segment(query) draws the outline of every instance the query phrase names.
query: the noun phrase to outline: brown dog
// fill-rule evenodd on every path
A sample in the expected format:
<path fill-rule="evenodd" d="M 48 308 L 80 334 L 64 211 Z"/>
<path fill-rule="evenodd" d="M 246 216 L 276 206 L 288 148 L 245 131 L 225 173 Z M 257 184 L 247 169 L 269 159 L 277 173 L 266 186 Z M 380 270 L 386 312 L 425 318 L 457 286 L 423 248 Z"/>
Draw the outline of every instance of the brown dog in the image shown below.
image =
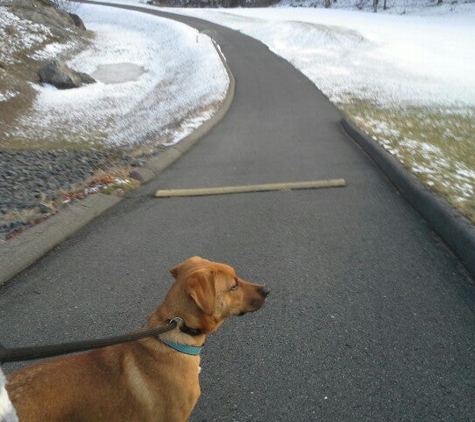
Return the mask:
<path fill-rule="evenodd" d="M 28 367 L 7 377 L 7 390 L 21 422 L 40 422 L 127 421 L 183 422 L 188 419 L 200 395 L 199 378 L 200 363 L 199 348 L 204 344 L 206 335 L 215 331 L 227 317 L 255 311 L 262 307 L 268 292 L 264 287 L 244 281 L 238 277 L 231 266 L 194 257 L 170 269 L 175 280 L 161 305 L 148 317 L 148 327 L 166 326 L 173 317 L 179 317 L 183 320 L 177 328 L 156 338 L 149 338 L 94 350 L 87 353 L 55 359 Z"/>

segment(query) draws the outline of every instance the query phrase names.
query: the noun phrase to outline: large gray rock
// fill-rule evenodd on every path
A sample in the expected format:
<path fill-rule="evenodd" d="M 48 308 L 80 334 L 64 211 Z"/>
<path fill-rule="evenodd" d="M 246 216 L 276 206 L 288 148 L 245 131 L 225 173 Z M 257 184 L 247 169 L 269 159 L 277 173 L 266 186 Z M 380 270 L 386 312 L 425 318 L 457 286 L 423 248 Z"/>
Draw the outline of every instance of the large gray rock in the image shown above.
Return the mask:
<path fill-rule="evenodd" d="M 96 81 L 88 75 L 84 73 L 77 72 L 70 68 L 63 62 L 55 59 L 37 72 L 41 82 L 50 84 L 60 89 L 65 89 L 76 88 L 86 84 L 95 83 Z"/>

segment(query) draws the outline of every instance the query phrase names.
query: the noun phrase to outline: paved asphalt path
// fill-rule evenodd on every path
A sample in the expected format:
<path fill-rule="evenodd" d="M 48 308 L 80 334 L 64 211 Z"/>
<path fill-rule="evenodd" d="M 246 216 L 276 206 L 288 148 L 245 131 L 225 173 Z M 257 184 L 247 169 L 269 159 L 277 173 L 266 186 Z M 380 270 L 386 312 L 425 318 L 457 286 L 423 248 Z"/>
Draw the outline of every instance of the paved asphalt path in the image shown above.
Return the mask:
<path fill-rule="evenodd" d="M 236 32 L 191 18 L 177 18 L 212 34 L 226 55 L 237 82 L 235 99 L 227 116 L 209 135 L 164 173 L 99 218 L 0 289 L 0 340 L 10 347 L 113 335 L 139 327 L 164 295 L 171 281 L 168 268 L 194 254 L 234 265 L 243 278 L 266 284 L 273 291 L 262 311 L 226 322 L 219 332 L 209 338 L 203 354 L 202 396 L 190 421 L 293 421 L 350 421 L 475 421 L 475 287 L 455 258 L 352 141 L 339 128 L 340 114 L 310 81 L 260 43 Z M 168 199 L 153 198 L 154 190 L 256 183 L 282 182 L 345 177 L 347 188 Z M 5 365 L 6 372 L 17 366 Z"/>

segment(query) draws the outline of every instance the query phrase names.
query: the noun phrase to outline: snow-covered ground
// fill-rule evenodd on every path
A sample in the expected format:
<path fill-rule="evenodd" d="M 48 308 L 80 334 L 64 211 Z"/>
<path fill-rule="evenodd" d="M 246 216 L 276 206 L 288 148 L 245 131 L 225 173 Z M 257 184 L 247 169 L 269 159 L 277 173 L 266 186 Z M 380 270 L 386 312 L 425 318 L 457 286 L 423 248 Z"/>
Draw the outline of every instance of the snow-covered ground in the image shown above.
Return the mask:
<path fill-rule="evenodd" d="M 354 97 L 389 103 L 396 101 L 423 104 L 462 104 L 475 105 L 475 56 L 472 52 L 475 38 L 475 3 L 471 9 L 464 8 L 465 13 L 444 13 L 441 8 L 439 14 L 428 17 L 416 14 L 400 15 L 377 13 L 362 13 L 355 10 L 275 7 L 263 9 L 180 9 L 177 13 L 195 16 L 239 30 L 262 41 L 279 55 L 287 59 L 311 79 L 333 101 L 338 103 Z"/>
<path fill-rule="evenodd" d="M 214 113 L 225 96 L 229 80 L 219 55 L 210 38 L 194 29 L 180 23 L 135 12 L 83 4 L 76 11 L 84 21 L 87 28 L 95 33 L 93 47 L 83 52 L 67 64 L 75 70 L 91 74 L 98 79 L 98 83 L 71 90 L 58 90 L 50 86 L 35 85 L 38 94 L 32 109 L 4 136 L 49 141 L 58 137 L 67 142 L 92 142 L 124 145 L 151 142 L 169 145 L 177 142 L 198 127 Z M 44 58 L 54 58 L 63 46 L 49 43 L 44 50 L 34 53 Z M 113 79 L 119 72 L 122 77 Z M 3 93 L 5 101 L 8 94 Z"/>
<path fill-rule="evenodd" d="M 377 12 L 387 14 L 427 16 L 441 15 L 454 12 L 459 13 L 463 13 L 472 9 L 474 0 L 443 0 L 440 5 L 436 0 L 378 0 Z M 373 0 L 332 0 L 331 5 L 331 10 L 338 10 L 361 11 L 374 13 Z M 325 0 L 281 0 L 275 7 L 297 7 L 324 8 Z M 386 3 L 386 9 L 383 8 Z"/>

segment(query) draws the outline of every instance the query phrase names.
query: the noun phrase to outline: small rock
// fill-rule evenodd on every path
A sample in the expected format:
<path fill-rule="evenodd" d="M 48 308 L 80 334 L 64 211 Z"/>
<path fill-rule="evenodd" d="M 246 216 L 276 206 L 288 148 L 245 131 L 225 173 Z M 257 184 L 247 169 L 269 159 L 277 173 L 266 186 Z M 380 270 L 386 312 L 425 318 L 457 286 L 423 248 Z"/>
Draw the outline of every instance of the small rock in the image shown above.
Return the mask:
<path fill-rule="evenodd" d="M 69 13 L 69 15 L 73 21 L 76 27 L 77 27 L 80 29 L 85 31 L 86 29 L 85 25 L 83 21 L 77 14 Z"/>
<path fill-rule="evenodd" d="M 51 212 L 53 208 L 48 205 L 41 203 L 38 206 L 39 211 L 43 214 L 47 214 Z"/>

